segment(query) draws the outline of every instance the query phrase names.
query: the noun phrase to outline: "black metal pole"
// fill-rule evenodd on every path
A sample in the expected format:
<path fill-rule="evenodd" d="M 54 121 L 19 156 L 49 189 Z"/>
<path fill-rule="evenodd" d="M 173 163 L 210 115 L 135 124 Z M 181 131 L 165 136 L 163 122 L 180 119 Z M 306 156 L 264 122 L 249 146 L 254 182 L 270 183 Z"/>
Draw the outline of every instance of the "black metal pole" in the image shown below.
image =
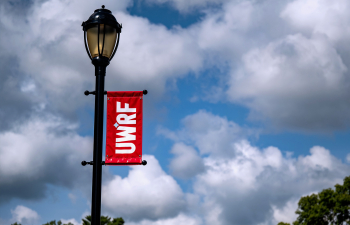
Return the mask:
<path fill-rule="evenodd" d="M 103 128 L 104 106 L 104 84 L 105 80 L 106 68 L 109 63 L 109 60 L 104 60 L 100 58 L 92 61 L 95 66 L 96 85 L 95 94 L 95 104 L 94 127 L 94 135 L 93 158 L 93 176 L 92 185 L 91 218 L 91 225 L 100 225 L 101 207 L 101 192 L 102 170 L 102 156 L 103 134 Z"/>

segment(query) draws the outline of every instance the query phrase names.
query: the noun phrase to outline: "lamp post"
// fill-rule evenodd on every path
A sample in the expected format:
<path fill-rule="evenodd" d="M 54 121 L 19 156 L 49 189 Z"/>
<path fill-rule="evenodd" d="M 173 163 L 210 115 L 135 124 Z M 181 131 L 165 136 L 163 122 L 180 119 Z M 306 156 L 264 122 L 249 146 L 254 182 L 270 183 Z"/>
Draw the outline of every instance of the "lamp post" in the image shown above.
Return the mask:
<path fill-rule="evenodd" d="M 96 85 L 95 91 L 90 92 L 85 90 L 85 95 L 94 94 L 95 98 L 94 132 L 93 161 L 88 163 L 94 165 L 93 166 L 92 194 L 91 209 L 91 225 L 100 225 L 101 207 L 101 191 L 102 169 L 102 156 L 103 134 L 103 123 L 104 101 L 104 86 L 106 69 L 117 50 L 122 26 L 120 25 L 112 14 L 110 10 L 105 9 L 103 4 L 101 9 L 96 9 L 92 15 L 90 16 L 88 20 L 82 23 L 84 34 L 84 40 L 87 53 L 95 67 Z M 88 162 L 83 161 L 81 165 L 86 165 Z"/>

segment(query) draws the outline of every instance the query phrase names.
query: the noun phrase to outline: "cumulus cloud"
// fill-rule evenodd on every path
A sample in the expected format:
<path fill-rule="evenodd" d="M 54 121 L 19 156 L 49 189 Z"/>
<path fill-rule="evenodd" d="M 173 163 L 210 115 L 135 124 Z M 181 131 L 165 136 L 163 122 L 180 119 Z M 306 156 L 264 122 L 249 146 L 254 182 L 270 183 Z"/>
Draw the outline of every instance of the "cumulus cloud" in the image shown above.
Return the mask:
<path fill-rule="evenodd" d="M 267 121 L 278 127 L 313 131 L 318 130 L 334 130 L 346 126 L 339 121 L 348 121 L 347 111 L 350 105 L 344 98 L 347 94 L 347 54 L 340 45 L 335 44 L 348 28 L 347 9 L 349 4 L 344 0 L 329 3 L 323 0 L 291 1 L 220 1 L 216 10 L 207 10 L 200 21 L 185 29 L 177 26 L 167 30 L 166 26 L 151 24 L 147 19 L 128 15 L 125 9 L 133 3 L 126 0 L 106 3 L 124 26 L 118 51 L 112 64 L 108 68 L 106 89 L 128 90 L 133 89 L 149 89 L 153 99 L 165 92 L 166 83 L 192 72 L 196 73 L 213 66 L 217 67 L 222 71 L 231 70 L 231 78 L 224 77 L 219 79 L 231 79 L 230 83 L 224 82 L 214 88 L 212 96 L 217 96 L 214 101 L 223 98 L 226 88 L 229 100 L 245 105 L 251 110 L 251 117 Z M 89 104 L 88 98 L 82 98 L 82 91 L 94 87 L 93 67 L 85 54 L 80 25 L 95 8 L 100 7 L 95 0 L 81 6 L 81 1 L 65 2 L 55 0 L 44 1 L 32 1 L 26 11 L 19 16 L 8 1 L 2 2 L 0 24 L 9 37 L 0 41 L 3 72 L 1 78 L 3 86 L 2 91 L 7 94 L 0 100 L 3 106 L 0 116 L 6 118 L 0 122 L 0 129 L 7 129 L 11 123 L 39 109 L 56 112 L 76 120 L 76 110 Z M 180 10 L 194 6 L 205 7 L 213 1 L 158 1 L 151 1 L 157 3 L 171 2 Z M 275 81 L 267 82 L 269 77 L 279 78 Z M 322 80 L 322 77 L 330 77 L 330 73 L 334 78 Z M 305 98 L 294 96 L 306 93 Z M 243 67 L 238 64 L 243 56 Z M 206 102 L 214 99 L 203 97 Z M 293 47 L 296 55 L 291 55 Z M 283 88 L 287 84 L 292 87 Z M 330 120 L 323 119 L 330 116 Z M 246 93 L 251 90 L 255 93 Z"/>
<path fill-rule="evenodd" d="M 347 96 L 349 95 L 347 69 L 337 51 L 330 43 L 327 38 L 321 35 L 316 35 L 308 39 L 300 33 L 295 35 L 290 35 L 280 40 L 272 42 L 265 47 L 254 49 L 244 55 L 243 60 L 242 68 L 232 73 L 231 85 L 227 93 L 232 101 L 241 103 L 249 107 L 252 111 L 250 115 L 251 119 L 267 119 L 278 128 L 287 127 L 291 129 L 318 131 L 326 131 L 339 128 L 343 128 L 349 124 L 350 119 L 347 113 L 350 109 Z"/>
<path fill-rule="evenodd" d="M 84 183 L 89 178 L 89 173 L 81 167 L 80 162 L 85 159 L 91 156 L 92 150 L 92 141 L 90 137 L 82 137 L 75 133 L 74 128 L 75 126 L 57 117 L 48 117 L 44 118 L 30 118 L 27 122 L 8 131 L 0 133 L 0 141 L 2 144 L 0 148 L 0 166 L 1 186 L 0 200 L 2 201 L 10 199 L 15 196 L 19 198 L 32 199 L 41 198 L 45 196 L 45 191 L 48 184 L 70 187 L 74 187 L 78 184 Z"/>
<path fill-rule="evenodd" d="M 94 87 L 94 70 L 85 52 L 81 27 L 81 22 L 87 19 L 94 9 L 100 7 L 100 3 L 92 1 L 86 4 L 79 0 L 70 2 L 54 0 L 46 1 L 31 1 L 20 9 L 6 1 L 0 2 L 0 26 L 7 37 L 0 40 L 0 66 L 1 70 L 0 83 L 1 104 L 0 117 L 0 136 L 4 144 L 0 149 L 1 159 L 0 173 L 3 177 L 1 199 L 16 196 L 22 198 L 43 197 L 46 183 L 62 185 L 72 187 L 74 172 L 78 172 L 79 163 L 83 158 L 88 159 L 84 151 L 79 158 L 77 152 L 91 148 L 90 138 L 79 136 L 76 132 L 78 125 L 63 132 L 62 127 L 72 123 L 76 124 L 79 110 L 91 106 L 91 100 L 83 96 L 83 91 Z M 198 70 L 202 63 L 195 42 L 189 33 L 184 32 L 181 28 L 168 29 L 163 26 L 151 24 L 147 19 L 128 15 L 124 12 L 132 2 L 127 0 L 117 2 L 107 1 L 106 5 L 124 26 L 120 46 L 113 63 L 108 67 L 106 90 L 120 90 L 151 89 L 150 94 L 156 96 L 164 91 L 167 80 L 183 76 L 190 71 Z M 51 166 L 52 158 L 60 166 L 68 157 L 76 158 L 77 162 L 68 161 L 71 166 L 65 167 L 71 176 L 61 176 L 56 166 Z M 12 170 L 7 169 L 15 158 L 21 164 Z M 28 191 L 22 192 L 24 182 Z M 19 157 L 15 154 L 24 155 L 27 157 Z"/>
<path fill-rule="evenodd" d="M 61 219 L 61 222 L 64 224 L 72 223 L 74 225 L 79 225 L 82 224 L 74 219 L 70 219 L 66 220 L 67 219 Z"/>
<path fill-rule="evenodd" d="M 33 224 L 37 224 L 40 217 L 39 216 L 37 212 L 27 207 L 20 205 L 19 205 L 13 210 L 11 210 L 12 216 L 12 221 L 20 223 L 26 225 Z"/>
<path fill-rule="evenodd" d="M 349 122 L 348 78 L 349 52 L 342 42 L 348 35 L 348 1 L 341 0 L 330 3 L 324 0 L 264 1 L 189 1 L 175 0 L 167 1 L 183 13 L 195 9 L 204 10 L 200 21 L 187 28 L 176 26 L 169 29 L 161 25 L 156 25 L 143 18 L 129 15 L 125 10 L 132 1 L 126 0 L 116 2 L 111 0 L 105 3 L 123 25 L 120 47 L 107 72 L 107 90 L 151 89 L 150 95 L 155 97 L 165 93 L 167 82 L 216 66 L 224 76 L 219 86 L 211 89 L 215 98 L 203 98 L 202 100 L 215 102 L 226 94 L 230 101 L 243 105 L 251 110 L 250 118 L 271 122 L 274 127 L 308 131 L 332 131 L 347 126 Z M 103 204 L 106 212 L 127 218 L 131 224 L 175 224 L 185 220 L 190 224 L 231 224 L 235 223 L 270 224 L 280 219 L 293 220 L 292 216 L 285 212 L 295 207 L 295 202 L 301 195 L 333 186 L 336 182 L 340 182 L 349 170 L 348 165 L 344 165 L 322 146 L 312 147 L 309 155 L 293 158 L 289 155 L 284 156 L 279 148 L 271 147 L 259 149 L 245 139 L 258 133 L 239 126 L 226 118 L 201 111 L 182 120 L 182 130 L 172 131 L 162 128 L 157 131 L 175 142 L 172 148 L 173 158 L 169 167 L 174 175 L 184 178 L 192 178 L 194 193 L 184 194 L 175 180 L 164 172 L 154 156 L 148 156 L 149 164 L 145 167 L 133 167 L 127 177 L 114 176 L 112 180 L 103 186 Z M 34 0 L 19 9 L 5 1 L 0 2 L 0 27 L 7 36 L 0 40 L 0 106 L 0 166 L 1 186 L 0 200 L 8 200 L 13 197 L 36 199 L 44 196 L 47 184 L 73 187 L 77 183 L 76 179 L 90 179 L 85 168 L 79 165 L 80 161 L 90 157 L 92 144 L 91 138 L 79 136 L 76 132 L 77 126 L 70 126 L 76 119 L 76 112 L 91 103 L 91 99 L 81 97 L 83 90 L 94 88 L 93 67 L 86 56 L 82 38 L 81 23 L 101 4 L 97 1 L 82 1 Z M 207 5 L 216 5 L 215 10 L 207 10 Z M 148 0 L 154 3 L 165 3 L 165 0 Z M 199 207 L 192 211 L 188 207 Z"/>
<path fill-rule="evenodd" d="M 215 135 L 215 138 L 211 139 L 212 146 L 217 146 L 206 154 L 202 156 L 205 170 L 193 177 L 193 192 L 191 198 L 187 200 L 190 206 L 190 199 L 200 201 L 196 204 L 198 209 L 195 214 L 200 215 L 205 220 L 205 224 L 274 224 L 283 220 L 287 222 L 295 219 L 296 202 L 301 196 L 320 191 L 325 188 L 333 187 L 337 183 L 341 183 L 343 178 L 350 172 L 350 167 L 332 155 L 330 151 L 321 146 L 315 146 L 310 149 L 310 155 L 301 155 L 294 159 L 290 153 L 283 154 L 281 150 L 272 146 L 262 149 L 254 146 L 243 137 L 237 139 L 237 135 L 233 135 L 231 140 L 224 135 Z M 192 126 L 188 126 L 193 121 L 205 121 L 209 124 L 214 121 L 222 121 L 216 124 L 215 130 L 227 129 L 231 121 L 202 111 L 186 117 L 183 121 L 187 121 L 179 131 L 167 136 L 176 142 L 174 148 L 182 147 L 188 151 L 177 151 L 175 158 L 184 157 L 195 149 L 199 149 L 208 133 L 212 130 L 213 126 L 203 126 L 193 131 Z M 181 141 L 186 140 L 184 133 L 191 133 L 193 141 L 184 146 Z M 205 116 L 206 120 L 199 120 Z M 215 154 L 220 151 L 222 154 Z"/>
<path fill-rule="evenodd" d="M 222 74 L 231 71 L 227 76 L 218 76 L 217 79 L 222 80 L 217 87 L 211 87 L 211 92 L 203 97 L 204 101 L 216 102 L 224 97 L 226 92 L 232 102 L 242 104 L 251 110 L 250 118 L 267 121 L 279 128 L 314 131 L 339 129 L 346 127 L 350 117 L 346 114 L 350 105 L 346 99 L 348 80 L 347 76 L 348 52 L 337 43 L 348 28 L 346 9 L 349 4 L 344 0 L 334 2 L 330 5 L 324 0 L 291 1 L 220 1 L 215 10 L 206 10 L 201 20 L 186 29 L 176 26 L 169 29 L 164 26 L 153 24 L 146 19 L 127 14 L 126 9 L 133 2 L 126 0 L 111 3 L 107 6 L 124 26 L 118 51 L 112 64 L 108 67 L 106 89 L 114 90 L 149 89 L 154 102 L 165 92 L 166 84 L 192 72 L 197 73 L 211 67 L 218 67 Z M 53 0 L 43 2 L 33 1 L 26 13 L 18 17 L 7 2 L 2 3 L 0 25 L 10 37 L 0 42 L 4 74 L 0 77 L 3 85 L 2 91 L 12 93 L 1 99 L 4 106 L 0 115 L 7 119 L 1 121 L 0 128 L 5 129 L 14 121 L 38 110 L 52 111 L 71 119 L 77 119 L 76 110 L 89 104 L 88 98 L 82 98 L 82 91 L 94 87 L 93 67 L 85 54 L 80 25 L 92 12 L 91 8 L 99 7 L 94 0 L 80 8 L 81 1 L 65 2 Z M 157 1 L 151 1 L 157 3 L 169 2 L 179 9 L 211 5 L 212 1 Z M 13 72 L 17 76 L 8 76 Z"/>
<path fill-rule="evenodd" d="M 224 155 L 228 156 L 233 153 L 230 149 L 231 149 L 230 144 L 232 141 L 237 140 L 249 135 L 257 134 L 257 132 L 252 129 L 248 129 L 242 128 L 235 123 L 224 118 L 213 114 L 204 110 L 201 110 L 195 114 L 190 115 L 185 117 L 181 122 L 183 129 L 174 132 L 162 127 L 158 128 L 158 134 L 164 135 L 164 136 L 177 142 L 183 142 L 189 144 L 194 144 L 198 149 L 201 154 L 208 154 L 208 153 L 220 155 Z M 220 142 L 216 141 L 220 138 Z"/>
<path fill-rule="evenodd" d="M 0 43 L 1 53 L 0 52 L 2 74 L 0 78 L 2 82 L 1 90 L 7 94 L 0 100 L 4 105 L 4 109 L 0 112 L 0 116 L 7 118 L 13 118 L 11 122 L 37 112 L 33 109 L 40 109 L 46 112 L 53 112 L 72 120 L 76 122 L 77 116 L 76 111 L 88 105 L 91 101 L 83 96 L 83 90 L 94 88 L 94 69 L 85 52 L 81 27 L 81 23 L 87 19 L 94 9 L 100 7 L 100 3 L 94 0 L 86 4 L 79 0 L 69 2 L 54 0 L 46 1 L 33 1 L 25 12 L 19 16 L 8 2 L 1 2 L 0 25 L 7 35 L 7 39 L 1 39 Z M 123 27 L 119 48 L 112 62 L 107 68 L 106 89 L 111 90 L 139 90 L 148 89 L 155 100 L 164 93 L 168 81 L 184 76 L 190 72 L 197 72 L 202 66 L 203 62 L 194 33 L 189 32 L 179 27 L 168 29 L 164 26 L 150 23 L 147 19 L 126 14 L 126 8 L 133 3 L 129 0 L 115 2 L 109 1 L 105 2 L 107 8 L 111 10 Z M 2 129 L 8 128 L 1 124 Z M 9 115 L 8 111 L 14 112 Z"/>
<path fill-rule="evenodd" d="M 242 104 L 251 110 L 249 118 L 253 120 L 261 120 L 277 128 L 316 132 L 326 132 L 344 128 L 348 126 L 349 122 L 348 110 L 350 105 L 347 99 L 349 81 L 348 76 L 349 50 L 344 44 L 343 39 L 347 37 L 349 28 L 347 9 L 349 8 L 349 3 L 343 0 L 333 2 L 329 4 L 323 0 L 313 0 L 301 1 L 222 1 L 217 9 L 212 11 L 207 10 L 201 21 L 189 27 L 187 32 L 196 33 L 195 38 L 201 51 L 207 53 L 204 59 L 207 65 L 220 67 L 221 71 L 230 70 L 230 78 L 217 78 L 223 80 L 217 87 L 212 88 L 209 96 L 220 96 L 215 98 L 201 97 L 203 101 L 216 102 L 220 99 L 226 101 L 222 94 L 227 90 L 227 96 L 232 102 Z M 177 9 L 181 1 L 151 1 L 159 3 L 169 2 Z M 187 1 L 186 7 L 194 6 L 196 1 Z M 210 2 L 202 1 L 203 6 Z M 198 100 L 198 95 L 191 100 Z"/>
<path fill-rule="evenodd" d="M 299 199 L 291 199 L 282 207 L 284 208 L 278 208 L 272 205 L 273 213 L 273 223 L 276 224 L 280 222 L 284 222 L 292 224 L 296 219 L 297 218 L 297 214 L 295 214 L 295 212 L 298 207 L 298 205 Z"/>
<path fill-rule="evenodd" d="M 7 33 L 6 39 L 1 39 L 0 44 L 2 51 L 1 56 L 12 59 L 11 63 L 6 65 L 4 69 L 13 67 L 17 70 L 15 78 L 24 82 L 23 86 L 29 86 L 24 83 L 31 83 L 31 88 L 22 88 L 20 92 L 21 83 L 17 84 L 14 91 L 22 98 L 28 99 L 20 95 L 30 95 L 37 101 L 50 110 L 57 111 L 68 116 L 74 115 L 76 109 L 80 106 L 86 104 L 87 98 L 82 98 L 82 90 L 93 86 L 94 79 L 93 72 L 93 66 L 87 67 L 90 63 L 85 51 L 82 36 L 81 23 L 92 13 L 95 8 L 100 6 L 96 1 L 91 1 L 86 4 L 81 1 L 65 2 L 54 0 L 47 1 L 33 1 L 26 13 L 18 15 L 12 10 L 15 6 L 5 2 L 1 4 L 0 25 Z M 130 2 L 125 0 L 110 5 L 110 10 L 124 10 Z M 1 74 L 4 80 L 12 79 L 10 74 Z"/>
<path fill-rule="evenodd" d="M 228 2 L 228 0 L 187 0 L 189 1 L 183 0 L 146 0 L 146 2 L 153 4 L 164 4 L 166 3 L 171 5 L 178 10 L 183 13 L 189 13 L 194 10 L 201 10 L 206 8 L 209 6 L 216 6 L 220 5 L 224 2 Z"/>
<path fill-rule="evenodd" d="M 136 222 L 126 222 L 125 225 L 176 225 L 180 224 L 195 225 L 201 225 L 203 224 L 201 218 L 197 217 L 193 217 L 180 213 L 179 215 L 173 218 L 164 219 L 160 219 L 156 221 L 147 220 L 143 220 L 140 222 L 134 223 Z"/>
<path fill-rule="evenodd" d="M 106 212 L 116 216 L 121 216 L 127 220 L 138 221 L 144 219 L 153 220 L 177 216 L 180 212 L 184 210 L 186 206 L 185 197 L 180 187 L 174 179 L 163 171 L 155 157 L 151 155 L 144 155 L 144 157 L 148 162 L 147 166 L 133 166 L 127 177 L 123 178 L 117 175 L 109 182 L 102 187 L 102 204 Z"/>
<path fill-rule="evenodd" d="M 136 87 L 141 89 L 146 88 L 155 93 L 163 93 L 167 81 L 177 78 L 182 77 L 190 72 L 196 72 L 202 67 L 203 59 L 194 34 L 185 30 L 180 27 L 175 27 L 169 30 L 165 26 L 152 24 L 147 19 L 139 17 L 131 16 L 125 13 L 119 12 L 115 14 L 117 19 L 123 22 L 123 28 L 120 45 L 117 53 L 113 61 L 117 61 L 109 66 L 111 71 L 108 77 L 110 80 L 110 87 L 119 87 L 123 90 L 126 88 Z"/>
<path fill-rule="evenodd" d="M 296 0 L 288 3 L 285 9 L 281 13 L 281 17 L 285 19 L 294 26 L 304 32 L 309 33 L 322 33 L 327 35 L 330 39 L 334 41 L 338 41 L 344 39 L 348 39 L 350 34 L 350 15 L 347 13 L 350 8 L 350 3 L 345 0 L 339 0 L 330 2 L 326 0 Z"/>
<path fill-rule="evenodd" d="M 272 221 L 273 218 L 280 219 L 283 217 L 279 213 L 286 206 L 287 202 L 311 191 L 319 191 L 325 188 L 332 187 L 335 183 L 340 182 L 347 175 L 350 170 L 348 166 L 342 164 L 340 160 L 330 155 L 329 151 L 319 147 L 311 149 L 311 155 L 304 157 L 300 157 L 297 159 L 283 157 L 279 149 L 271 147 L 261 150 L 252 146 L 245 141 L 236 144 L 237 157 L 229 159 L 214 159 L 210 157 L 205 159 L 205 163 L 207 170 L 204 174 L 198 175 L 196 183 L 194 184 L 195 192 L 201 195 L 205 200 L 203 206 L 208 212 L 207 216 L 209 221 L 217 220 L 224 224 L 255 224 Z M 324 167 L 322 158 L 328 158 L 330 167 Z M 315 160 L 317 166 L 310 164 L 308 159 Z M 253 216 L 250 215 L 253 210 L 255 212 Z M 289 218 L 291 214 L 284 215 Z M 211 212 L 211 208 L 217 209 Z"/>
<path fill-rule="evenodd" d="M 253 16 L 256 9 L 251 1 L 229 1 L 225 4 L 217 11 L 211 11 L 207 12 L 205 18 L 199 23 L 191 27 L 198 35 L 198 45 L 209 53 L 207 57 L 210 57 L 213 53 L 214 55 L 213 59 L 219 66 L 221 61 L 226 61 L 238 56 L 242 51 L 242 50 L 248 46 L 245 39 L 248 38 L 246 33 L 251 27 L 255 21 Z M 214 57 L 218 59 L 220 60 L 214 60 Z"/>
<path fill-rule="evenodd" d="M 204 171 L 204 164 L 201 157 L 200 157 L 195 149 L 182 143 L 176 143 L 171 150 L 171 151 L 175 156 L 172 160 L 170 164 L 170 169 L 172 173 L 175 177 L 183 178 L 184 179 L 188 179 Z"/>
<path fill-rule="evenodd" d="M 207 10 L 201 21 L 186 30 L 199 35 L 194 36 L 201 51 L 208 53 L 203 60 L 213 66 L 217 66 L 224 71 L 227 65 L 231 73 L 228 83 L 224 82 L 217 87 L 213 88 L 214 92 L 224 100 L 220 93 L 227 88 L 227 96 L 230 101 L 244 105 L 251 110 L 249 118 L 253 120 L 261 120 L 277 128 L 313 132 L 327 132 L 346 128 L 349 124 L 349 117 L 347 113 L 350 105 L 347 98 L 349 81 L 348 76 L 349 55 L 350 50 L 344 40 L 348 40 L 350 28 L 348 11 L 350 4 L 344 0 L 334 1 L 330 4 L 325 0 L 293 1 L 220 1 L 216 11 Z M 204 7 L 211 1 L 204 1 L 200 4 L 195 1 L 187 1 L 185 7 L 181 1 L 154 1 L 148 2 L 159 3 L 170 3 L 177 9 L 187 9 L 193 6 Z M 212 102 L 213 98 L 202 97 L 202 100 Z M 217 96 L 211 92 L 210 96 Z"/>

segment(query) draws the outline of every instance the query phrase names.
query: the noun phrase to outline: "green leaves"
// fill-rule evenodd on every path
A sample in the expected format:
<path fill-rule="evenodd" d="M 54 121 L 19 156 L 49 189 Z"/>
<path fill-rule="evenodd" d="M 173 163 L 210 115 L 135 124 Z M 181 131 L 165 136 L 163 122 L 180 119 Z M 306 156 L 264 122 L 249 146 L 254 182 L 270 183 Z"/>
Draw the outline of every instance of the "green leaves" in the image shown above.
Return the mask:
<path fill-rule="evenodd" d="M 42 225 L 73 225 L 73 224 L 69 222 L 68 224 L 62 224 L 62 222 L 60 221 L 57 222 L 57 224 L 55 220 L 48 222 Z M 15 222 L 17 223 L 11 224 L 12 225 L 20 225 L 22 224 Z"/>
<path fill-rule="evenodd" d="M 82 219 L 83 223 L 83 225 L 91 225 L 91 215 L 89 215 L 84 218 L 86 219 Z"/>
<path fill-rule="evenodd" d="M 119 217 L 118 218 L 114 218 L 113 221 L 108 225 L 124 225 L 125 221 L 124 222 L 123 218 Z"/>
<path fill-rule="evenodd" d="M 350 224 L 350 176 L 344 178 L 344 185 L 335 184 L 335 190 L 330 188 L 322 190 L 322 192 L 308 196 L 303 197 L 299 200 L 298 204 L 298 208 L 295 213 L 299 215 L 297 219 L 292 225 L 337 225 Z M 287 225 L 288 223 L 281 222 L 277 225 Z"/>
<path fill-rule="evenodd" d="M 51 221 L 47 223 L 43 224 L 44 225 L 73 225 L 73 224 L 69 222 L 68 224 L 62 224 L 61 220 L 60 222 L 59 220 L 56 224 L 56 221 L 54 220 L 52 221 Z"/>
<path fill-rule="evenodd" d="M 121 217 L 115 218 L 111 221 L 111 217 L 105 216 L 101 216 L 101 225 L 124 225 L 125 221 Z M 86 216 L 85 219 L 82 219 L 83 223 L 83 225 L 91 225 L 91 216 L 89 215 L 90 216 Z"/>
<path fill-rule="evenodd" d="M 111 219 L 113 218 L 106 216 L 101 216 L 101 225 L 124 225 L 125 221 L 121 217 L 115 218 L 114 217 L 112 221 Z M 48 222 L 42 225 L 73 225 L 73 224 L 69 222 L 68 224 L 62 224 L 62 222 L 61 221 L 57 221 L 57 224 L 55 220 Z M 83 223 L 83 225 L 91 225 L 91 216 L 89 215 L 90 216 L 86 216 L 85 219 L 82 219 Z M 13 225 L 20 225 L 22 224 L 15 222 L 17 223 L 10 224 Z"/>

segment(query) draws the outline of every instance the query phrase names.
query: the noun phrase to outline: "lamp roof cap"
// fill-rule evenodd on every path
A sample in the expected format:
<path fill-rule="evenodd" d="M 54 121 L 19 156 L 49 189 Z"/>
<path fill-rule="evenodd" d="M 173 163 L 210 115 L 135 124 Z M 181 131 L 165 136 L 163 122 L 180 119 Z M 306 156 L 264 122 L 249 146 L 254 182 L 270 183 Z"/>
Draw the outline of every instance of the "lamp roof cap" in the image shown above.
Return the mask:
<path fill-rule="evenodd" d="M 121 26 L 113 15 L 110 10 L 107 9 L 106 10 L 104 5 L 103 4 L 101 9 L 96 9 L 92 15 L 90 16 L 88 20 L 82 23 L 83 29 L 84 30 L 86 30 L 93 26 L 97 24 L 104 24 L 109 25 L 115 28 L 119 34 L 121 31 Z"/>

